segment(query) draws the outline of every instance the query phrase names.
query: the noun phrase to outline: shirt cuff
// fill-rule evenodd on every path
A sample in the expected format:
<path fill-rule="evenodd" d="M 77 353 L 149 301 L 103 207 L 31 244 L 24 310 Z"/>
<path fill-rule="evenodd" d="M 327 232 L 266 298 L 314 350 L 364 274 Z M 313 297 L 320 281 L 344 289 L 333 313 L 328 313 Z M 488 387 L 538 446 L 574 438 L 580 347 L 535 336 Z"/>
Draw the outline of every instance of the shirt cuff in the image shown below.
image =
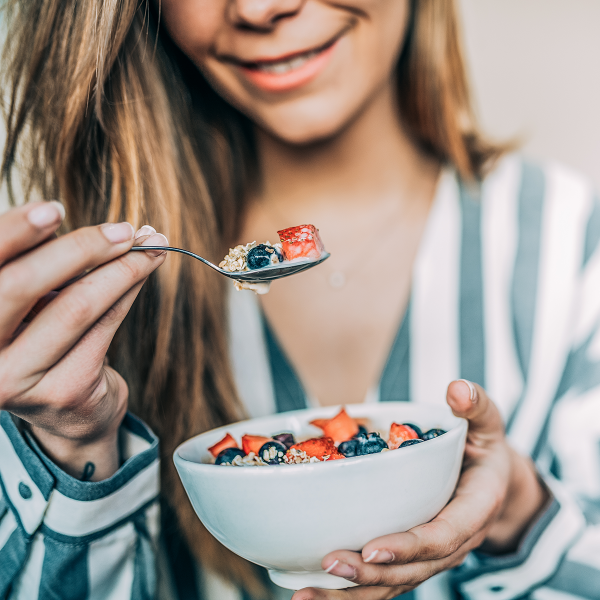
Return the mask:
<path fill-rule="evenodd" d="M 452 579 L 455 586 L 466 600 L 511 600 L 524 596 L 550 578 L 556 571 L 566 553 L 579 536 L 585 527 L 585 518 L 574 500 L 566 493 L 558 482 L 550 478 L 543 478 L 553 496 L 549 505 L 533 524 L 515 553 L 501 556 L 492 556 L 474 552 L 469 555 L 465 563 L 453 572 Z"/>
<path fill-rule="evenodd" d="M 0 483 L 3 498 L 28 536 L 32 536 L 40 527 L 55 538 L 71 542 L 75 537 L 80 542 L 94 539 L 117 527 L 137 513 L 146 510 L 158 497 L 159 479 L 158 440 L 148 427 L 132 415 L 127 414 L 121 427 L 125 461 L 119 470 L 109 479 L 98 482 L 82 482 L 70 476 L 48 459 L 30 435 L 26 438 L 19 430 L 13 418 L 8 412 L 0 411 Z"/>

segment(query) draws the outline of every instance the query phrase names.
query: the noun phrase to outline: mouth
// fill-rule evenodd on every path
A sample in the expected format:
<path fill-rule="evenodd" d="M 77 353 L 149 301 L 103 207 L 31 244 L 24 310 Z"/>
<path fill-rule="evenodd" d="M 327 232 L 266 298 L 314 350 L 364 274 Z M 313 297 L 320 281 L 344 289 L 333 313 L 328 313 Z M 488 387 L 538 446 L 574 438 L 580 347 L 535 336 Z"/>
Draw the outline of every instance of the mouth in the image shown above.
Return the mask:
<path fill-rule="evenodd" d="M 301 52 L 289 54 L 285 56 L 272 59 L 264 59 L 251 62 L 241 62 L 240 65 L 244 68 L 276 75 L 283 75 L 291 71 L 296 70 L 302 67 L 308 62 L 333 46 L 342 35 L 337 34 L 332 40 L 317 48 Z"/>
<path fill-rule="evenodd" d="M 268 58 L 249 61 L 230 60 L 237 67 L 243 76 L 255 86 L 270 92 L 283 92 L 298 88 L 315 78 L 325 67 L 329 62 L 341 37 L 347 32 L 347 28 L 326 43 L 316 48 L 289 54 L 275 58 Z"/>

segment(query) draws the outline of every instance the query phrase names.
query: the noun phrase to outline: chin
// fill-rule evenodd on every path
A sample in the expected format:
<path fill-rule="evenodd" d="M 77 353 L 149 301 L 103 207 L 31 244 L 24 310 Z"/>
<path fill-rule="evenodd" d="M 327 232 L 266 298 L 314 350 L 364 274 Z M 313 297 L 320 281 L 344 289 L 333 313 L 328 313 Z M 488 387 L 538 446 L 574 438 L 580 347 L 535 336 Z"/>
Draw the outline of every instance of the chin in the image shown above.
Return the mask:
<path fill-rule="evenodd" d="M 335 137 L 351 122 L 356 112 L 356 107 L 328 102 L 310 103 L 306 106 L 297 107 L 293 110 L 285 109 L 277 110 L 272 107 L 262 115 L 255 115 L 251 117 L 257 125 L 271 136 L 289 145 L 308 145 L 326 141 Z"/>

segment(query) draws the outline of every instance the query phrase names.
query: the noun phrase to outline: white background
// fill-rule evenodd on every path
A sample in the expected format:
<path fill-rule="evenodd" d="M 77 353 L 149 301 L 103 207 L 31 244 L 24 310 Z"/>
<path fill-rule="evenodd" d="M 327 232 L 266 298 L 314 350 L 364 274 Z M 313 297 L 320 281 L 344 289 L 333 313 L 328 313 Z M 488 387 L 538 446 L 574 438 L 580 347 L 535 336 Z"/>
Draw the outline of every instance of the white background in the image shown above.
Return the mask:
<path fill-rule="evenodd" d="M 461 8 L 467 60 L 470 71 L 476 107 L 485 131 L 500 139 L 517 135 L 524 141 L 523 150 L 534 158 L 558 160 L 588 175 L 600 191 L 600 0 L 458 0 Z"/>

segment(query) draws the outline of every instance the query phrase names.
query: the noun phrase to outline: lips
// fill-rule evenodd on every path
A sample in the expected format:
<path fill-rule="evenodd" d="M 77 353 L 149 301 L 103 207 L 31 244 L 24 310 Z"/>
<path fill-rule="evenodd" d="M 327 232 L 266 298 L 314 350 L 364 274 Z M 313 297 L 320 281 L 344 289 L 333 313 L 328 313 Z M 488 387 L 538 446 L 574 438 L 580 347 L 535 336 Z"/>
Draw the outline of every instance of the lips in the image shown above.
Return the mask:
<path fill-rule="evenodd" d="M 306 84 L 315 78 L 327 66 L 337 47 L 341 36 L 337 36 L 334 40 L 317 49 L 312 49 L 302 53 L 298 53 L 277 59 L 268 59 L 251 62 L 245 62 L 237 63 L 236 67 L 245 79 L 256 87 L 268 92 L 284 92 L 296 89 Z"/>

